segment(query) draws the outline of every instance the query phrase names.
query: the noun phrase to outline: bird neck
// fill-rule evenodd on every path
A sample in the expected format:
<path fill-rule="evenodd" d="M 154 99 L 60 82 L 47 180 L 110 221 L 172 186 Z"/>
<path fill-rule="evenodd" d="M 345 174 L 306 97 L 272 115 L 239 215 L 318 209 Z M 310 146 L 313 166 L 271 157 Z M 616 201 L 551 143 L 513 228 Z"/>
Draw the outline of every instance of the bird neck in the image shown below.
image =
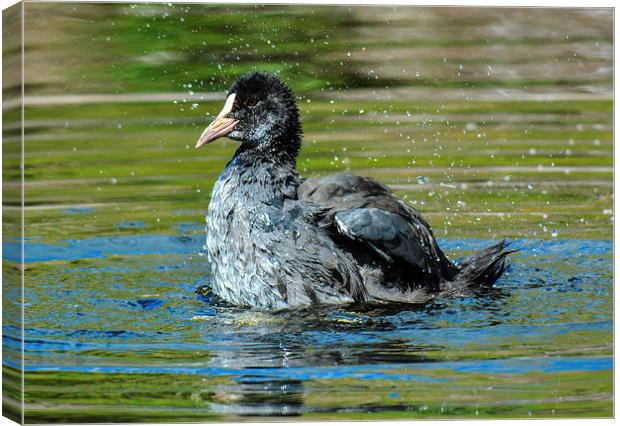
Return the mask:
<path fill-rule="evenodd" d="M 241 145 L 218 179 L 216 187 L 223 186 L 227 187 L 226 192 L 235 192 L 240 200 L 250 203 L 262 203 L 271 205 L 280 203 L 285 199 L 297 199 L 297 189 L 301 181 L 295 165 L 295 158 L 279 151 L 270 153 L 267 149 L 259 150 L 255 147 L 248 148 Z"/>
<path fill-rule="evenodd" d="M 233 158 L 237 158 L 237 160 L 241 162 L 263 164 L 268 163 L 271 167 L 284 168 L 290 168 L 294 170 L 296 167 L 296 159 L 301 147 L 301 135 L 297 132 L 286 132 L 283 136 L 266 138 L 259 143 L 249 142 L 242 142 L 235 154 Z"/>

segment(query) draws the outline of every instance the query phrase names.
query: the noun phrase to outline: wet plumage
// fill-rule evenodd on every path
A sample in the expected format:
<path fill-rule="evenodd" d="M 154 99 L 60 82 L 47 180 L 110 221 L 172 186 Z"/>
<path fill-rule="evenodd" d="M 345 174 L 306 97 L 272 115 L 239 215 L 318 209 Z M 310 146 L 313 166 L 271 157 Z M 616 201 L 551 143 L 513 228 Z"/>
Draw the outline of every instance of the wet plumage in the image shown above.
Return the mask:
<path fill-rule="evenodd" d="M 504 272 L 506 252 L 504 242 L 475 254 L 461 265 L 452 263 L 440 249 L 428 224 L 416 210 L 395 198 L 389 188 L 369 178 L 346 174 L 303 180 L 297 173 L 295 163 L 301 144 L 301 125 L 294 95 L 275 75 L 252 73 L 239 78 L 230 90 L 224 109 L 202 135 L 197 144 L 201 146 L 223 136 L 240 141 L 240 146 L 214 186 L 208 211 L 207 248 L 212 270 L 212 286 L 215 294 L 232 304 L 267 309 L 274 309 L 319 304 L 336 304 L 373 301 L 384 302 L 424 303 L 438 295 L 465 295 L 489 286 Z"/>

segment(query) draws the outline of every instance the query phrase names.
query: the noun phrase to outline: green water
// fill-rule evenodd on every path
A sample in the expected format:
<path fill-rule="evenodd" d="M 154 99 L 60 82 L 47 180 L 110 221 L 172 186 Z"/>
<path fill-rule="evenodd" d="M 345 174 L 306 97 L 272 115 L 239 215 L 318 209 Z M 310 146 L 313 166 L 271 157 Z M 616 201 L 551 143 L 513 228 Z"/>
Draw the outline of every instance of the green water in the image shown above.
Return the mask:
<path fill-rule="evenodd" d="M 238 6 L 26 3 L 25 10 L 25 266 L 19 267 L 20 141 L 19 30 L 15 14 L 4 12 L 4 67 L 3 148 L 4 413 L 19 419 L 21 406 L 19 278 L 23 269 L 25 288 L 25 422 L 190 421 L 272 419 L 290 416 L 311 419 L 606 417 L 612 416 L 613 264 L 612 10 L 608 9 L 545 9 Z M 217 307 L 192 292 L 209 281 L 209 268 L 204 255 L 204 219 L 212 186 L 237 145 L 225 140 L 194 151 L 194 142 L 222 105 L 226 89 L 240 73 L 257 69 L 279 73 L 296 91 L 306 138 L 297 166 L 305 177 L 349 170 L 381 180 L 425 215 L 449 255 L 457 259 L 494 240 L 508 237 L 520 250 L 493 298 L 444 301 L 418 309 L 362 307 L 274 315 Z"/>

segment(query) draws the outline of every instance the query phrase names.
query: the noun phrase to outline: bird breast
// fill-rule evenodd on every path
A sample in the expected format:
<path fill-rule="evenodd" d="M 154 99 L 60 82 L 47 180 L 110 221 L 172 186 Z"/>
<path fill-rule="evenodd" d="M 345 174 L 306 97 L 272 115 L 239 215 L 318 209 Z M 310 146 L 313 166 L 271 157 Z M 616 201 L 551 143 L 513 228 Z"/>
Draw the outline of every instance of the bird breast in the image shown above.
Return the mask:
<path fill-rule="evenodd" d="M 258 196 L 256 187 L 252 192 L 237 176 L 223 175 L 214 186 L 207 216 L 207 250 L 212 272 L 212 286 L 215 293 L 230 302 L 241 306 L 250 304 L 255 306 L 282 307 L 286 304 L 276 285 L 280 267 L 272 253 L 265 249 L 265 238 L 269 239 L 269 232 L 277 226 L 277 216 L 268 214 L 268 207 L 264 202 L 264 197 Z"/>

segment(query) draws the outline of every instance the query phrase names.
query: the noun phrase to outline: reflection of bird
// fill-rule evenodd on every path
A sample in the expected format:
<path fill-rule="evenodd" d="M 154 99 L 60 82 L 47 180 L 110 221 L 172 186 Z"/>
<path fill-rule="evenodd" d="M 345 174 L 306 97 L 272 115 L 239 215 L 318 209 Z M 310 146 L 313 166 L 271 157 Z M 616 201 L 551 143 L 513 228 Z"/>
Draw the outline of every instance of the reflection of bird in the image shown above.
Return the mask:
<path fill-rule="evenodd" d="M 230 90 L 224 108 L 197 141 L 196 148 L 224 136 L 242 143 L 214 186 L 208 212 L 208 253 L 212 266 L 213 292 L 233 304 L 263 308 L 278 308 L 318 304 L 332 304 L 371 301 L 424 303 L 436 295 L 469 294 L 488 287 L 504 272 L 506 252 L 504 241 L 476 253 L 459 266 L 451 262 L 439 248 L 429 226 L 417 211 L 394 197 L 388 188 L 371 179 L 350 174 L 342 174 L 320 179 L 301 179 L 296 170 L 296 158 L 301 146 L 301 127 L 294 95 L 275 75 L 253 73 L 240 77 Z"/>

